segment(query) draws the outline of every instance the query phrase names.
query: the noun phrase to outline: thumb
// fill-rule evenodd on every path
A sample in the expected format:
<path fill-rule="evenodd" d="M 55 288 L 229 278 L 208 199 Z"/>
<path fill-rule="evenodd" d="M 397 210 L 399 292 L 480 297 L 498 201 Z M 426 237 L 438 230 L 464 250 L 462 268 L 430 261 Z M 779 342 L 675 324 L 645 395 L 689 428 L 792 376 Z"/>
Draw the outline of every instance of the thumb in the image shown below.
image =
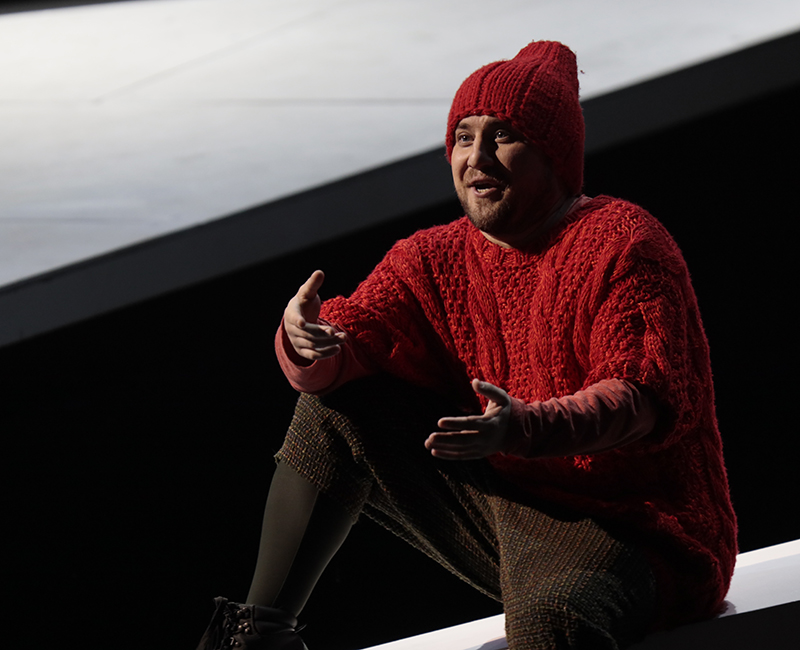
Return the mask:
<path fill-rule="evenodd" d="M 475 392 L 489 399 L 499 405 L 503 406 L 510 402 L 507 392 L 502 389 L 488 382 L 477 379 L 473 379 L 472 383 L 472 387 Z"/>
<path fill-rule="evenodd" d="M 320 270 L 315 270 L 305 283 L 299 288 L 297 295 L 300 303 L 312 301 L 316 298 L 325 278 L 324 273 Z"/>
<path fill-rule="evenodd" d="M 324 273 L 317 269 L 299 289 L 294 297 L 289 304 L 289 308 L 293 313 L 293 318 L 296 326 L 301 328 L 305 327 L 307 323 L 316 323 L 320 312 L 321 301 L 318 295 L 318 292 L 324 280 Z"/>

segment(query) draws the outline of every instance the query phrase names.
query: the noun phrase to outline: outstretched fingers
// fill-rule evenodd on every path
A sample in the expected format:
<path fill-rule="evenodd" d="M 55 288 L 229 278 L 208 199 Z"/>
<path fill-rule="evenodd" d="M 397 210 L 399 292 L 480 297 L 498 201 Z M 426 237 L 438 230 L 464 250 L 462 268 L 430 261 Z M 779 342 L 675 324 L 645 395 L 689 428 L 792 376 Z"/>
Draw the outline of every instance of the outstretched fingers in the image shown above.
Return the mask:
<path fill-rule="evenodd" d="M 339 352 L 341 344 L 345 341 L 346 337 L 345 333 L 337 332 L 330 326 L 322 326 L 317 324 L 307 323 L 302 327 L 297 327 L 286 321 L 284 326 L 291 342 L 298 354 L 310 360 L 320 359 L 333 356 Z"/>
<path fill-rule="evenodd" d="M 484 443 L 480 432 L 463 430 L 456 432 L 438 432 L 431 434 L 424 444 L 434 457 L 446 460 L 470 460 L 482 458 L 486 455 L 484 449 Z"/>
<path fill-rule="evenodd" d="M 448 417 L 441 418 L 437 424 L 442 431 L 432 433 L 424 443 L 434 457 L 450 460 L 469 460 L 483 458 L 499 451 L 503 451 L 506 445 L 506 437 L 511 403 L 511 399 L 504 390 L 492 384 L 475 379 L 472 383 L 474 391 L 488 398 L 489 402 L 483 414 L 479 415 Z"/>

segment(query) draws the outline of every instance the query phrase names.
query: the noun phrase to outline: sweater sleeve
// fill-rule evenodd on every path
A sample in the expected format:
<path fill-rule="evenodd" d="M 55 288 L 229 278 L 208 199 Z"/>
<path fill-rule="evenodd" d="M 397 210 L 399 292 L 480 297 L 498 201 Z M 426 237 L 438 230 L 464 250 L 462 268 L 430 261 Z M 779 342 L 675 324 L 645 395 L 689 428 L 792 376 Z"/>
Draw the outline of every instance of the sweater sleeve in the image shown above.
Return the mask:
<path fill-rule="evenodd" d="M 647 439 L 648 445 L 671 445 L 693 427 L 701 413 L 713 408 L 713 394 L 708 347 L 686 265 L 675 243 L 658 224 L 646 223 L 638 225 L 613 253 L 613 260 L 597 265 L 604 278 L 589 281 L 583 299 L 588 307 L 583 313 L 587 320 L 576 327 L 585 346 L 581 353 L 588 369 L 584 389 L 607 379 L 620 379 L 647 390 L 659 405 L 659 421 L 655 431 Z"/>
<path fill-rule="evenodd" d="M 438 284 L 444 273 L 431 267 L 432 260 L 420 251 L 418 237 L 413 237 L 396 243 L 383 259 L 350 297 L 339 296 L 323 302 L 321 316 L 346 331 L 356 348 L 376 371 L 383 371 L 416 385 L 448 396 L 472 408 L 476 402 L 462 363 L 458 357 Z"/>
<path fill-rule="evenodd" d="M 624 380 L 613 379 L 601 381 L 575 394 L 527 404 L 512 397 L 512 411 L 509 426 L 510 446 L 507 453 L 523 457 L 550 457 L 592 454 L 616 448 L 637 440 L 653 430 L 658 419 L 658 402 L 650 392 Z"/>

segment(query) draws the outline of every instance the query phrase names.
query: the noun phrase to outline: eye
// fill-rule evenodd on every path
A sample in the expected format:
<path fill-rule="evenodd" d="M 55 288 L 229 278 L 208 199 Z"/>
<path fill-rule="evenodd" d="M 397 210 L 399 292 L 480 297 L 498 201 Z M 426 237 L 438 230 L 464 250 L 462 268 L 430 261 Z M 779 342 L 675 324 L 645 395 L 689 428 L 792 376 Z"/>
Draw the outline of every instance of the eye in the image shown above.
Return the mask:
<path fill-rule="evenodd" d="M 472 142 L 472 137 L 468 132 L 460 131 L 455 133 L 455 139 L 456 143 L 462 144 L 466 144 Z"/>
<path fill-rule="evenodd" d="M 511 142 L 514 138 L 513 134 L 509 131 L 504 129 L 498 129 L 495 133 L 495 140 L 501 142 Z"/>

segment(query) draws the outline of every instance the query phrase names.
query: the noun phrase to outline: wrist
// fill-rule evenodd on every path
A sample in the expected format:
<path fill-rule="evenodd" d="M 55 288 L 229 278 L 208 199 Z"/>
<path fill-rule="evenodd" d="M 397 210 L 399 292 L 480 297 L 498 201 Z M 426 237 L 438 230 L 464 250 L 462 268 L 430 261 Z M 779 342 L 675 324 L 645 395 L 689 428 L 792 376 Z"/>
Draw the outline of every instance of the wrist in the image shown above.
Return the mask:
<path fill-rule="evenodd" d="M 528 419 L 529 414 L 527 405 L 522 401 L 512 397 L 511 400 L 511 409 L 507 427 L 506 446 L 504 453 L 515 456 L 522 457 L 528 457 L 531 449 L 532 433 L 529 426 Z"/>

